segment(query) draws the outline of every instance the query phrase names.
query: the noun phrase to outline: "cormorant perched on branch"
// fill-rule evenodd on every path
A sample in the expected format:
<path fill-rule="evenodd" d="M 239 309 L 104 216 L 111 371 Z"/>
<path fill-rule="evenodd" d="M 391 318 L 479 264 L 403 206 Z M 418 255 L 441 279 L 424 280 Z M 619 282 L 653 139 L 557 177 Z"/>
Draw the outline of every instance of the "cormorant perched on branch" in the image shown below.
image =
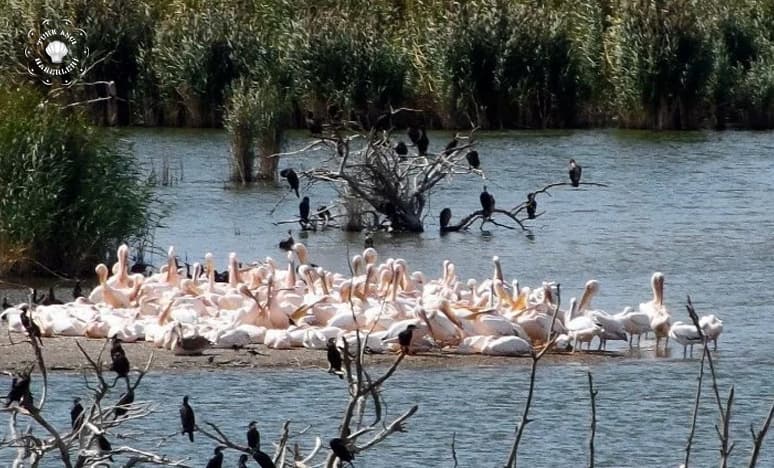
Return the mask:
<path fill-rule="evenodd" d="M 112 451 L 112 446 L 110 442 L 105 438 L 104 433 L 96 434 L 96 441 L 100 452 L 108 452 L 108 453 Z M 113 461 L 112 455 L 107 458 L 111 461 Z"/>
<path fill-rule="evenodd" d="M 572 158 L 569 163 L 569 174 L 572 186 L 575 187 L 579 187 L 582 171 L 582 167 Z"/>
<path fill-rule="evenodd" d="M 33 340 L 37 339 L 40 345 L 43 346 L 41 332 L 39 326 L 34 322 L 29 314 L 29 309 L 26 305 L 21 307 L 20 320 L 30 339 Z"/>
<path fill-rule="evenodd" d="M 257 428 L 257 421 L 251 421 L 248 426 L 248 430 L 246 435 L 247 439 L 248 446 L 251 450 L 256 451 L 260 451 L 260 434 Z"/>
<path fill-rule="evenodd" d="M 298 176 L 292 168 L 287 168 L 280 171 L 280 176 L 285 177 L 287 180 L 292 190 L 294 190 L 297 197 L 300 198 L 299 189 L 299 180 Z"/>
<path fill-rule="evenodd" d="M 32 407 L 32 399 L 30 389 L 31 376 L 29 370 L 18 374 L 12 378 L 11 388 L 6 398 L 5 407 L 9 407 L 13 402 L 17 402 L 21 406 L 27 408 Z"/>
<path fill-rule="evenodd" d="M 534 193 L 528 193 L 527 198 L 526 208 L 527 214 L 529 219 L 535 219 L 537 207 L 537 204 Z"/>
<path fill-rule="evenodd" d="M 347 462 L 351 466 L 355 466 L 351 463 L 354 459 L 354 455 L 348 449 L 344 440 L 339 438 L 334 438 L 329 441 L 329 445 L 335 456 L 342 462 Z"/>
<path fill-rule="evenodd" d="M 225 447 L 221 446 L 216 446 L 214 450 L 214 456 L 207 462 L 206 468 L 222 468 L 223 458 L 222 450 Z"/>
<path fill-rule="evenodd" d="M 413 330 L 417 328 L 415 324 L 409 324 L 405 330 L 401 331 L 398 335 L 398 340 L 401 350 L 405 354 L 410 354 L 410 347 L 412 339 L 413 334 Z"/>
<path fill-rule="evenodd" d="M 406 156 L 408 153 L 408 149 L 406 145 L 403 141 L 399 141 L 394 148 L 395 152 L 400 156 Z"/>
<path fill-rule="evenodd" d="M 344 378 L 344 373 L 342 368 L 342 364 L 343 360 L 340 352 L 336 344 L 336 338 L 329 338 L 327 344 L 327 357 L 329 364 L 328 374 L 337 374 L 341 380 Z"/>
<path fill-rule="evenodd" d="M 111 357 L 112 363 L 109 369 L 117 373 L 117 378 L 119 377 L 128 378 L 128 374 L 130 370 L 130 364 L 121 345 L 121 341 L 115 334 L 112 339 L 111 352 Z"/>
<path fill-rule="evenodd" d="M 304 196 L 299 206 L 299 213 L 302 224 L 309 224 L 310 205 L 310 201 L 308 196 Z"/>
<path fill-rule="evenodd" d="M 114 409 L 115 419 L 126 415 L 128 411 L 126 407 L 134 402 L 134 392 L 131 387 L 122 395 Z"/>
<path fill-rule="evenodd" d="M 179 410 L 183 436 L 187 433 L 191 442 L 194 442 L 195 420 L 195 414 L 192 408 L 189 404 L 189 396 L 185 395 L 183 398 L 183 402 Z"/>
<path fill-rule="evenodd" d="M 256 449 L 253 453 L 253 458 L 258 464 L 262 468 L 277 468 L 270 456 L 264 452 Z"/>
<path fill-rule="evenodd" d="M 248 455 L 245 454 L 241 454 L 238 461 L 238 468 L 247 468 L 247 465 Z"/>
<path fill-rule="evenodd" d="M 484 186 L 483 191 L 480 195 L 480 201 L 482 208 L 484 216 L 488 218 L 492 213 L 495 207 L 495 200 L 493 196 L 487 192 L 486 186 Z"/>
<path fill-rule="evenodd" d="M 454 152 L 454 150 L 457 146 L 459 141 L 456 135 L 455 135 L 453 139 L 447 144 L 444 151 L 444 155 L 448 156 L 449 155 Z"/>
<path fill-rule="evenodd" d="M 451 221 L 452 213 L 451 209 L 447 207 L 442 210 L 440 214 L 440 230 L 441 234 L 446 234 L 444 233 L 459 231 L 460 226 L 448 226 Z"/>
<path fill-rule="evenodd" d="M 467 153 L 465 157 L 467 161 L 471 168 L 475 169 L 479 169 L 480 167 L 480 161 L 478 152 L 476 150 L 472 150 Z"/>
<path fill-rule="evenodd" d="M 306 125 L 309 130 L 311 134 L 321 134 L 323 130 L 322 122 L 321 119 L 315 118 L 313 112 L 307 110 L 305 121 Z"/>
<path fill-rule="evenodd" d="M 73 405 L 70 411 L 71 424 L 71 428 L 75 431 L 79 429 L 83 421 L 83 413 L 84 409 L 80 403 L 80 398 L 75 397 L 73 401 Z"/>

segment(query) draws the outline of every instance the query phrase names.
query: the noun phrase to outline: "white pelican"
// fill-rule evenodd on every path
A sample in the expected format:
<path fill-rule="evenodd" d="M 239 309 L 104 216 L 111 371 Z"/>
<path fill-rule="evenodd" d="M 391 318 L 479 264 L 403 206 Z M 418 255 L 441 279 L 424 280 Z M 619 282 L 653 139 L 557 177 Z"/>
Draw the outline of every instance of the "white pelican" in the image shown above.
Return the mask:
<path fill-rule="evenodd" d="M 694 325 L 678 321 L 670 326 L 669 336 L 674 340 L 683 345 L 683 357 L 686 358 L 686 350 L 689 345 L 691 349 L 690 353 L 692 357 L 693 345 L 696 344 L 702 343 L 702 336 Z"/>
<path fill-rule="evenodd" d="M 699 321 L 701 327 L 706 338 L 713 341 L 714 345 L 714 350 L 717 350 L 717 340 L 723 330 L 723 321 L 719 319 L 713 314 L 710 315 L 702 316 Z"/>
<path fill-rule="evenodd" d="M 624 329 L 629 335 L 629 344 L 630 350 L 633 346 L 633 337 L 637 335 L 637 346 L 639 349 L 640 343 L 641 335 L 651 330 L 651 318 L 648 313 L 636 310 L 628 306 L 621 312 L 614 315 L 623 325 Z"/>

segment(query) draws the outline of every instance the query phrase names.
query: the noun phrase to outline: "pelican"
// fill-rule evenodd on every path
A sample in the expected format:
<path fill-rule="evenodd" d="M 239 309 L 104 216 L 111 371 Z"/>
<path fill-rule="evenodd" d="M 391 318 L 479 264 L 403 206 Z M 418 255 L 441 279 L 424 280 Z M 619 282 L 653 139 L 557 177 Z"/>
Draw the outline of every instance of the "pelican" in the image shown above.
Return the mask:
<path fill-rule="evenodd" d="M 719 319 L 713 314 L 702 316 L 699 321 L 700 326 L 707 339 L 713 341 L 715 352 L 717 349 L 717 340 L 723 330 L 723 321 Z"/>
<path fill-rule="evenodd" d="M 686 352 L 688 345 L 691 348 L 690 353 L 692 357 L 693 345 L 696 344 L 702 343 L 702 336 L 694 325 L 681 322 L 680 320 L 671 325 L 669 332 L 669 336 L 674 340 L 683 345 L 683 358 L 686 358 Z"/>
<path fill-rule="evenodd" d="M 664 275 L 660 272 L 655 272 L 652 276 L 651 281 L 651 285 L 653 292 L 653 299 L 645 303 L 640 303 L 639 311 L 650 315 L 650 326 L 656 337 L 656 352 L 658 352 L 660 342 L 663 338 L 665 342 L 664 350 L 668 347 L 669 334 L 671 323 L 671 316 L 668 310 L 663 304 Z"/>

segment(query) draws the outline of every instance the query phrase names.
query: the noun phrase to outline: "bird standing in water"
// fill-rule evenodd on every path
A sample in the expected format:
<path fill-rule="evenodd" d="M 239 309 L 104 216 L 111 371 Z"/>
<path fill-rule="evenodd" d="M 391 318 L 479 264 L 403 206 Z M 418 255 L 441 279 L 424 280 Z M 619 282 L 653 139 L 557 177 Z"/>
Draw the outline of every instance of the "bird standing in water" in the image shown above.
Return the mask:
<path fill-rule="evenodd" d="M 299 206 L 299 213 L 300 219 L 302 226 L 309 225 L 310 205 L 310 201 L 308 196 L 304 196 Z"/>
<path fill-rule="evenodd" d="M 306 125 L 309 130 L 311 134 L 315 135 L 316 134 L 321 134 L 323 130 L 323 127 L 321 119 L 315 118 L 313 112 L 307 110 L 307 114 L 305 120 Z"/>
<path fill-rule="evenodd" d="M 347 447 L 346 442 L 342 439 L 338 438 L 334 438 L 329 441 L 329 445 L 334 454 L 342 463 L 345 462 L 351 466 L 355 466 L 351 462 L 354 460 L 354 456 Z"/>
<path fill-rule="evenodd" d="M 329 364 L 328 374 L 337 374 L 342 380 L 344 378 L 343 374 L 342 365 L 342 357 L 340 352 L 336 344 L 336 338 L 328 338 L 327 347 L 327 357 Z"/>
<path fill-rule="evenodd" d="M 73 401 L 73 405 L 70 411 L 71 427 L 74 431 L 79 429 L 83 421 L 83 413 L 84 409 L 80 403 L 80 398 L 75 397 Z"/>
<path fill-rule="evenodd" d="M 286 178 L 291 188 L 295 193 L 298 198 L 300 198 L 299 189 L 299 178 L 295 171 L 291 168 L 287 168 L 280 171 L 280 176 Z"/>
<path fill-rule="evenodd" d="M 216 446 L 214 450 L 214 454 L 212 458 L 207 462 L 206 468 L 222 468 L 223 458 L 222 449 L 223 451 L 224 446 Z"/>
<path fill-rule="evenodd" d="M 288 229 L 288 233 L 289 237 L 286 239 L 279 242 L 279 248 L 285 251 L 290 251 L 295 243 L 295 241 L 292 235 L 292 231 Z"/>
<path fill-rule="evenodd" d="M 569 163 L 569 174 L 572 187 L 579 187 L 581 177 L 582 173 L 582 167 L 572 158 Z"/>
<path fill-rule="evenodd" d="M 185 395 L 183 398 L 183 402 L 180 408 L 179 412 L 181 421 L 182 433 L 184 436 L 187 432 L 190 442 L 194 442 L 195 421 L 195 416 L 194 412 L 192 408 L 189 404 L 189 396 Z"/>
<path fill-rule="evenodd" d="M 257 428 L 257 421 L 251 421 L 248 426 L 247 437 L 248 446 L 251 450 L 256 451 L 260 451 L 260 434 Z"/>
<path fill-rule="evenodd" d="M 401 348 L 401 352 L 405 354 L 410 354 L 410 347 L 413 335 L 413 330 L 417 328 L 415 324 L 409 324 L 405 330 L 401 331 L 398 335 L 398 341 Z"/>

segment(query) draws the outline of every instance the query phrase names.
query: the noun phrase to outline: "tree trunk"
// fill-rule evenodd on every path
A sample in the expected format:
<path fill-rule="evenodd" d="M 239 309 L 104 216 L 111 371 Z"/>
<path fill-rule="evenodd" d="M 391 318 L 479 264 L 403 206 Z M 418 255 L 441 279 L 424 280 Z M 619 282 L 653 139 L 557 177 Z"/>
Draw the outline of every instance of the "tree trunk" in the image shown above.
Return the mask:
<path fill-rule="evenodd" d="M 279 157 L 269 157 L 280 152 L 281 134 L 278 130 L 270 130 L 271 133 L 263 137 L 259 145 L 260 154 L 259 165 L 259 170 L 256 176 L 257 180 L 274 181 L 278 179 L 278 169 Z"/>
<path fill-rule="evenodd" d="M 232 170 L 231 181 L 246 184 L 253 181 L 253 166 L 254 156 L 252 146 L 252 137 L 248 125 L 240 125 L 233 133 L 231 146 L 232 162 Z"/>

